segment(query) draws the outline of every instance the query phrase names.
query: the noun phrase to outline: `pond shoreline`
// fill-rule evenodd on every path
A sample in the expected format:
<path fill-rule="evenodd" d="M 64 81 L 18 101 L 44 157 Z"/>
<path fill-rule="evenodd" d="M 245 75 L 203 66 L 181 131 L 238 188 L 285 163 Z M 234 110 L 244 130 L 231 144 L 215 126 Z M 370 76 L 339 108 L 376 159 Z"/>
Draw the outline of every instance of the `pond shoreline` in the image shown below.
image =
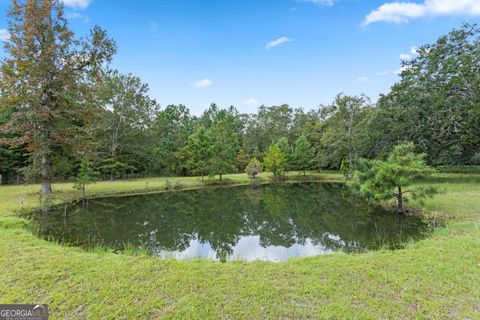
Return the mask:
<path fill-rule="evenodd" d="M 273 318 L 290 317 L 347 318 L 364 317 L 414 318 L 428 315 L 440 318 L 451 318 L 452 312 L 460 318 L 479 318 L 478 303 L 480 288 L 471 284 L 478 282 L 480 272 L 475 257 L 480 256 L 480 175 L 440 175 L 427 182 L 445 191 L 427 200 L 422 207 L 450 218 L 446 227 L 435 230 L 432 236 L 396 251 L 384 250 L 359 254 L 336 253 L 309 258 L 295 259 L 280 263 L 260 262 L 249 263 L 235 262 L 225 264 L 209 261 L 183 261 L 163 260 L 142 255 L 112 254 L 106 251 L 88 252 L 82 249 L 64 246 L 39 239 L 26 229 L 25 221 L 17 216 L 20 207 L 18 196 L 24 192 L 26 207 L 32 207 L 37 199 L 29 193 L 36 191 L 37 186 L 22 187 L 0 187 L 0 267 L 3 271 L 0 275 L 1 288 L 0 299 L 3 303 L 34 302 L 48 303 L 53 318 L 95 318 L 168 317 L 192 314 L 193 310 L 202 318 L 219 318 L 227 314 L 235 318 L 263 318 L 266 312 Z M 129 189 L 138 190 L 146 184 L 143 180 L 117 183 L 103 183 L 92 186 L 96 193 L 111 193 L 113 188 L 123 188 L 127 183 Z M 56 191 L 72 191 L 71 184 L 55 185 Z M 157 184 L 163 184 L 164 179 L 156 178 Z M 338 179 L 342 175 L 336 174 L 332 179 Z M 357 301 L 363 301 L 360 310 Z"/>
<path fill-rule="evenodd" d="M 170 192 L 92 199 L 50 208 L 48 212 L 40 212 L 32 218 L 34 233 L 42 238 L 88 249 L 104 246 L 119 252 L 126 248 L 149 249 L 152 256 L 162 257 L 169 255 L 182 259 L 218 259 L 222 255 L 225 261 L 232 259 L 251 262 L 259 260 L 278 261 L 335 252 L 364 252 L 383 248 L 398 249 L 408 242 L 425 238 L 431 229 L 419 218 L 400 218 L 380 206 L 352 197 L 344 188 L 342 183 L 310 181 L 267 184 L 216 186 L 180 192 Z"/>

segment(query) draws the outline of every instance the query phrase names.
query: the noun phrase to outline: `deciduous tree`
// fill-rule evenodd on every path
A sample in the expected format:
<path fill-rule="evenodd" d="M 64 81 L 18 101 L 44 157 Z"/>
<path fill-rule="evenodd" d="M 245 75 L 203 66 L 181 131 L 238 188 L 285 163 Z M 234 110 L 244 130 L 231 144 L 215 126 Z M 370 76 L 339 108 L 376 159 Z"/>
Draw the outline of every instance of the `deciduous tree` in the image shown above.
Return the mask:
<path fill-rule="evenodd" d="M 369 126 L 372 133 L 378 132 L 368 145 L 381 147 L 380 151 L 387 150 L 391 145 L 409 141 L 414 142 L 418 152 L 426 153 L 428 163 L 435 165 L 475 164 L 475 154 L 480 148 L 480 26 L 465 24 L 461 28 L 453 30 L 446 35 L 439 38 L 435 43 L 421 46 L 414 58 L 403 62 L 401 81 L 395 84 L 389 94 L 380 98 L 378 104 L 378 111 Z"/>
<path fill-rule="evenodd" d="M 99 139 L 104 147 L 104 164 L 101 169 L 110 175 L 111 180 L 114 180 L 117 175 L 128 171 L 132 171 L 136 169 L 135 162 L 131 160 L 141 152 L 146 153 L 145 149 L 147 145 L 148 139 L 147 132 L 151 125 L 158 104 L 148 96 L 149 87 L 137 77 L 131 74 L 123 75 L 114 70 L 104 82 L 100 93 L 103 109 L 104 107 L 100 126 Z"/>
<path fill-rule="evenodd" d="M 254 181 L 256 180 L 256 176 L 263 171 L 263 166 L 261 162 L 257 159 L 256 158 L 252 158 L 249 163 L 245 169 L 245 171 L 248 175 L 252 177 Z"/>
<path fill-rule="evenodd" d="M 264 161 L 265 169 L 273 173 L 276 178 L 281 177 L 284 173 L 286 169 L 286 156 L 281 150 L 278 144 L 272 144 L 268 149 L 264 157 Z"/>
<path fill-rule="evenodd" d="M 79 132 L 75 129 L 83 124 L 83 120 L 91 113 L 92 89 L 102 76 L 106 65 L 111 59 L 116 50 L 115 43 L 107 37 L 106 32 L 98 27 L 93 28 L 88 38 L 78 40 L 74 38 L 74 34 L 68 27 L 64 12 L 63 2 L 58 0 L 13 0 L 9 13 L 8 28 L 10 39 L 4 44 L 6 55 L 0 68 L 1 73 L 0 84 L 0 104 L 11 110 L 11 120 L 0 128 L 2 132 L 18 134 L 15 137 L 1 140 L 12 145 L 25 145 L 32 156 L 38 159 L 41 165 L 42 193 L 52 193 L 51 159 L 53 150 L 67 145 L 70 138 Z"/>

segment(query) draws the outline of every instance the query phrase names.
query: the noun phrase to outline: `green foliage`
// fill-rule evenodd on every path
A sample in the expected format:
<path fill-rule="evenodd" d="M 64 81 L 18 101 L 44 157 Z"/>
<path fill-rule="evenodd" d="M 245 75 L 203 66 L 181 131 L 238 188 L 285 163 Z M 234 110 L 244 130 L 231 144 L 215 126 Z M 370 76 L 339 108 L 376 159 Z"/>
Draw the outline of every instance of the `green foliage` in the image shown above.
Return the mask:
<path fill-rule="evenodd" d="M 261 162 L 257 159 L 256 158 L 252 158 L 248 164 L 245 169 L 245 172 L 255 180 L 257 175 L 263 171 L 263 166 Z"/>
<path fill-rule="evenodd" d="M 341 163 L 344 159 L 348 159 L 350 167 L 354 166 L 357 158 L 359 157 L 359 151 L 363 142 L 360 138 L 360 133 L 363 129 L 362 122 L 371 108 L 369 99 L 364 96 L 350 96 L 339 94 L 331 105 L 321 107 L 320 114 L 321 120 L 314 129 L 314 141 L 317 141 L 316 149 L 317 159 L 320 167 L 334 169 L 339 169 Z"/>
<path fill-rule="evenodd" d="M 351 175 L 351 168 L 349 167 L 349 163 L 348 159 L 345 159 L 341 162 L 340 171 L 346 178 L 349 178 Z"/>
<path fill-rule="evenodd" d="M 4 138 L 8 138 L 17 136 L 19 135 L 15 135 L 2 133 L 0 129 L 0 185 L 12 179 L 16 176 L 18 177 L 22 169 L 26 164 L 27 157 L 25 156 L 26 150 L 21 147 L 12 147 L 7 145 L 3 145 L 1 141 L 3 137 Z M 0 127 L 1 127 L 9 122 L 11 110 L 8 110 L 0 107 Z"/>
<path fill-rule="evenodd" d="M 281 177 L 285 171 L 287 166 L 287 162 L 285 154 L 281 150 L 278 144 L 272 144 L 268 149 L 264 157 L 264 163 L 265 169 L 273 173 L 273 175 L 277 178 Z"/>
<path fill-rule="evenodd" d="M 286 105 L 274 106 L 260 106 L 257 113 L 250 116 L 246 125 L 247 128 L 245 136 L 245 141 L 250 151 L 257 150 L 263 154 L 267 150 L 271 143 L 278 142 L 281 138 L 286 137 L 288 141 L 291 134 L 292 123 L 294 119 L 293 109 L 290 106 Z"/>
<path fill-rule="evenodd" d="M 236 161 L 237 167 L 240 172 L 244 171 L 248 164 L 250 160 L 248 152 L 243 148 L 241 148 L 236 157 Z"/>
<path fill-rule="evenodd" d="M 0 96 L 0 176 L 9 181 L 20 181 L 21 174 L 48 181 L 53 177 L 58 181 L 72 177 L 78 154 L 89 154 L 94 159 L 104 159 L 99 169 L 112 178 L 135 175 L 142 176 L 162 175 L 167 176 L 212 175 L 244 171 L 252 157 L 263 159 L 272 144 L 277 144 L 285 159 L 281 170 L 340 169 L 349 177 L 358 164 L 358 158 L 387 159 L 391 146 L 413 141 L 416 151 L 425 153 L 427 163 L 436 166 L 468 166 L 480 164 L 480 77 L 477 69 L 480 64 L 480 28 L 475 25 L 465 25 L 438 39 L 436 43 L 421 47 L 413 59 L 405 61 L 401 81 L 374 106 L 367 97 L 339 94 L 332 103 L 307 112 L 284 105 L 259 107 L 256 113 L 242 114 L 233 106 L 223 109 L 213 104 L 199 117 L 192 115 L 185 105 L 169 105 L 161 110 L 156 102 L 149 97 L 148 85 L 132 74 L 122 75 L 117 71 L 105 72 L 116 47 L 103 30 L 95 28 L 91 39 L 76 41 L 65 23 L 60 2 L 54 4 L 59 12 L 34 7 L 28 8 L 19 2 L 11 17 L 23 16 L 27 11 L 31 13 L 28 18 L 35 22 L 37 18 L 52 15 L 52 24 L 59 27 L 53 31 L 43 24 L 36 30 L 27 29 L 17 20 L 12 21 L 11 41 L 7 42 L 6 61 L 1 67 Z M 38 46 L 25 47 L 25 41 L 35 41 L 45 33 L 61 42 L 53 42 L 54 62 L 72 54 L 71 65 L 51 64 L 49 59 L 40 64 L 33 58 L 38 55 Z M 52 67 L 55 85 L 42 81 L 46 66 Z M 48 98 L 50 103 L 39 112 L 44 92 L 54 92 L 58 100 Z M 99 58 L 95 61 L 78 61 L 79 57 Z M 19 71 L 17 61 L 27 65 Z M 35 84 L 49 85 L 40 90 Z"/>
<path fill-rule="evenodd" d="M 480 174 L 480 166 L 441 166 L 436 168 L 439 172 L 446 173 L 468 174 Z"/>
<path fill-rule="evenodd" d="M 113 179 L 138 169 L 137 167 L 142 166 L 144 170 L 148 168 L 147 161 L 149 151 L 153 149 L 147 128 L 152 128 L 152 120 L 158 107 L 156 101 L 149 98 L 148 94 L 149 90 L 148 85 L 144 83 L 137 77 L 130 74 L 124 75 L 115 71 L 110 73 L 103 83 L 98 93 L 103 109 L 95 124 L 95 134 L 93 138 L 96 142 L 93 148 L 106 159 L 101 167 L 102 171 L 108 173 Z"/>
<path fill-rule="evenodd" d="M 150 165 L 149 169 L 155 174 L 168 175 L 177 175 L 184 174 L 184 168 L 189 166 L 186 162 L 184 149 L 189 142 L 189 136 L 193 134 L 194 130 L 194 122 L 188 109 L 183 105 L 169 105 L 163 110 L 157 112 L 149 133 L 150 142 L 148 147 L 152 148 L 150 154 Z M 198 171 L 194 170 L 192 173 L 196 174 Z"/>
<path fill-rule="evenodd" d="M 100 171 L 105 175 L 109 175 L 110 179 L 111 180 L 115 180 L 116 177 L 123 176 L 128 173 L 132 173 L 137 169 L 133 166 L 132 166 L 125 162 L 120 161 L 115 158 L 108 158 L 103 160 L 101 165 L 99 167 Z"/>
<path fill-rule="evenodd" d="M 436 191 L 432 188 L 412 187 L 415 179 L 424 178 L 430 176 L 435 170 L 424 163 L 425 154 L 415 154 L 413 142 L 396 146 L 390 154 L 387 161 L 375 160 L 360 160 L 357 169 L 354 171 L 352 179 L 348 182 L 349 186 L 365 197 L 377 200 L 388 200 L 393 198 L 397 198 L 397 209 L 400 214 L 404 214 L 403 202 L 404 194 L 410 194 L 415 198 L 421 198 L 433 195 Z M 406 187 L 411 187 L 405 191 Z"/>
<path fill-rule="evenodd" d="M 231 117 L 219 115 L 215 120 L 210 130 L 210 135 L 212 143 L 212 152 L 210 162 L 211 174 L 216 174 L 220 175 L 220 180 L 222 180 L 222 175 L 236 171 L 236 158 L 239 147 L 238 139 L 238 135 L 234 127 L 233 119 Z"/>
<path fill-rule="evenodd" d="M 292 148 L 289 143 L 288 139 L 285 137 L 283 137 L 278 140 L 277 144 L 281 151 L 285 156 L 286 160 L 286 164 L 285 171 L 289 170 L 293 168 L 293 152 Z"/>
<path fill-rule="evenodd" d="M 8 26 L 10 39 L 4 43 L 5 56 L 0 67 L 0 105 L 8 110 L 11 115 L 7 125 L 0 128 L 1 132 L 12 135 L 2 141 L 14 147 L 23 146 L 29 151 L 31 160 L 35 157 L 42 159 L 37 162 L 41 167 L 42 193 L 51 193 L 52 167 L 51 155 L 61 148 L 75 150 L 77 138 L 83 124 L 96 112 L 93 94 L 116 50 L 115 42 L 107 37 L 106 32 L 99 27 L 94 27 L 87 38 L 76 39 L 66 20 L 62 1 L 13 1 L 9 12 Z"/>
<path fill-rule="evenodd" d="M 312 146 L 305 136 L 301 135 L 297 140 L 295 144 L 292 156 L 296 170 L 304 171 L 305 176 L 305 170 L 310 169 L 313 163 L 315 156 L 315 152 Z"/>
<path fill-rule="evenodd" d="M 480 221 L 480 184 L 477 176 L 440 175 L 428 181 L 446 191 L 426 201 L 424 209 L 435 211 L 440 220 L 449 218 L 447 228 L 438 228 L 430 239 L 407 245 L 404 250 L 383 250 L 362 254 L 338 254 L 291 260 L 281 263 L 220 263 L 208 261 L 181 261 L 165 260 L 153 257 L 136 257 L 111 253 L 106 249 L 90 252 L 40 239 L 25 228 L 26 221 L 16 216 L 21 207 L 18 197 L 22 193 L 26 195 L 28 206 L 37 204 L 35 193 L 39 185 L 0 186 L 0 247 L 1 283 L 15 283 L 3 288 L 1 294 L 3 303 L 16 303 L 20 291 L 24 300 L 31 301 L 38 299 L 39 292 L 32 289 L 32 282 L 49 295 L 49 306 L 54 312 L 53 318 L 119 319 L 152 318 L 189 318 L 193 314 L 202 319 L 216 318 L 261 319 L 267 314 L 272 318 L 358 319 L 375 319 L 383 316 L 396 319 L 434 318 L 447 319 L 454 317 L 462 319 L 478 319 L 477 305 L 480 288 L 476 285 L 480 272 L 475 259 L 480 253 L 479 239 Z M 145 179 L 122 181 L 116 183 L 100 182 L 90 187 L 89 194 L 97 196 L 145 191 L 145 183 Z M 66 193 L 72 192 L 71 184 L 58 184 L 55 189 Z M 151 186 L 164 186 L 164 178 L 150 178 Z M 185 183 L 199 185 L 195 178 L 172 178 Z M 228 177 L 246 182 L 246 175 L 233 175 Z M 320 225 L 324 224 L 321 214 L 315 221 Z M 256 201 L 265 201 L 262 194 L 257 194 Z M 275 232 L 281 238 L 290 233 Z M 226 298 L 228 302 L 224 305 L 216 302 Z M 158 302 L 158 308 L 152 308 L 152 301 Z M 32 272 L 32 261 L 39 261 Z M 185 301 L 194 301 L 195 309 Z M 278 292 L 288 292 L 288 299 Z"/>
<path fill-rule="evenodd" d="M 480 151 L 478 152 L 476 152 L 472 157 L 470 163 L 473 165 L 480 165 Z"/>
<path fill-rule="evenodd" d="M 85 198 L 86 196 L 86 186 L 94 182 L 98 177 L 98 173 L 94 170 L 88 157 L 84 156 L 81 161 L 79 170 L 74 184 L 74 188 L 82 192 L 82 197 Z"/>
<path fill-rule="evenodd" d="M 186 154 L 188 169 L 193 173 L 201 176 L 203 181 L 205 175 L 210 175 L 210 161 L 213 153 L 212 138 L 208 130 L 201 126 L 199 126 L 194 133 L 190 138 L 187 145 L 184 149 L 184 153 Z"/>
<path fill-rule="evenodd" d="M 426 154 L 426 160 L 433 165 L 475 164 L 475 155 L 480 149 L 480 110 L 479 106 L 480 94 L 480 74 L 477 69 L 480 64 L 480 28 L 476 25 L 464 24 L 461 28 L 452 30 L 448 35 L 442 36 L 434 43 L 425 45 L 418 49 L 418 54 L 415 58 L 403 62 L 401 81 L 393 86 L 389 94 L 380 98 L 377 109 L 368 126 L 373 133 L 372 140 L 364 145 L 375 146 L 377 154 L 384 154 L 389 146 L 408 141 L 414 142 L 418 150 Z"/>

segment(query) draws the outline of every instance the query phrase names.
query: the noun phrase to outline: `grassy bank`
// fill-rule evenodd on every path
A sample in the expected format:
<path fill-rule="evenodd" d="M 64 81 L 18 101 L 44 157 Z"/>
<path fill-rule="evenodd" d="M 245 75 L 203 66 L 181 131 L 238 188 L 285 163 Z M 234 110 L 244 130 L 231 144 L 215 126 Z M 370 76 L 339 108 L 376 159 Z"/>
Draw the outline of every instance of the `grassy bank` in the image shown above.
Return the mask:
<path fill-rule="evenodd" d="M 177 261 L 161 260 L 146 256 L 118 255 L 106 252 L 86 252 L 76 248 L 64 247 L 38 239 L 25 229 L 25 222 L 16 216 L 21 207 L 30 208 L 37 205 L 36 186 L 0 186 L 0 303 L 48 303 L 53 318 L 128 319 L 139 318 L 217 319 L 310 318 L 374 319 L 381 318 L 404 319 L 418 318 L 433 319 L 450 319 L 480 318 L 480 198 L 480 176 L 442 174 L 425 183 L 436 185 L 442 192 L 422 205 L 430 211 L 449 219 L 446 227 L 435 231 L 431 238 L 408 245 L 405 250 L 372 252 L 365 254 L 348 255 L 342 253 L 288 261 L 284 263 L 221 263 L 205 261 Z M 164 178 L 134 180 L 96 183 L 88 188 L 92 196 L 165 191 L 166 182 Z M 57 184 L 55 188 L 58 202 L 75 197 L 71 184 Z M 194 188 L 202 185 L 197 178 L 169 178 L 170 184 L 186 188 Z M 318 177 L 325 181 L 338 181 L 342 177 L 338 174 L 323 174 Z M 226 177 L 239 184 L 248 182 L 246 175 L 230 175 Z"/>

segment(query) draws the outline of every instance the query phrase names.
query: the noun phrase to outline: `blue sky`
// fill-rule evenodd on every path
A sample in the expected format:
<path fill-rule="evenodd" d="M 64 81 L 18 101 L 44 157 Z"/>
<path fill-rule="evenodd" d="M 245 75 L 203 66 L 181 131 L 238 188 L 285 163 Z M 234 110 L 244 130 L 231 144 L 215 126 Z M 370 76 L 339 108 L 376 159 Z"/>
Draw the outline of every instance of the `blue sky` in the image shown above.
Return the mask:
<path fill-rule="evenodd" d="M 400 68 L 400 55 L 405 58 L 414 54 L 412 47 L 435 41 L 437 37 L 466 22 L 480 22 L 480 0 L 423 0 L 391 3 L 387 0 L 214 0 L 207 1 L 189 0 L 126 1 L 99 0 L 64 0 L 72 28 L 80 35 L 86 34 L 93 25 L 105 27 L 118 44 L 119 50 L 113 65 L 123 73 L 134 73 L 150 84 L 151 94 L 162 105 L 184 103 L 195 114 L 200 114 L 212 101 L 222 106 L 235 105 L 241 112 L 254 112 L 259 104 L 269 105 L 287 103 L 295 107 L 313 108 L 322 103 L 330 103 L 337 93 L 357 94 L 365 93 L 375 101 L 380 93 L 387 93 L 391 85 L 399 79 L 395 72 Z M 6 12 L 10 1 L 0 0 L 0 38 L 6 38 Z"/>

